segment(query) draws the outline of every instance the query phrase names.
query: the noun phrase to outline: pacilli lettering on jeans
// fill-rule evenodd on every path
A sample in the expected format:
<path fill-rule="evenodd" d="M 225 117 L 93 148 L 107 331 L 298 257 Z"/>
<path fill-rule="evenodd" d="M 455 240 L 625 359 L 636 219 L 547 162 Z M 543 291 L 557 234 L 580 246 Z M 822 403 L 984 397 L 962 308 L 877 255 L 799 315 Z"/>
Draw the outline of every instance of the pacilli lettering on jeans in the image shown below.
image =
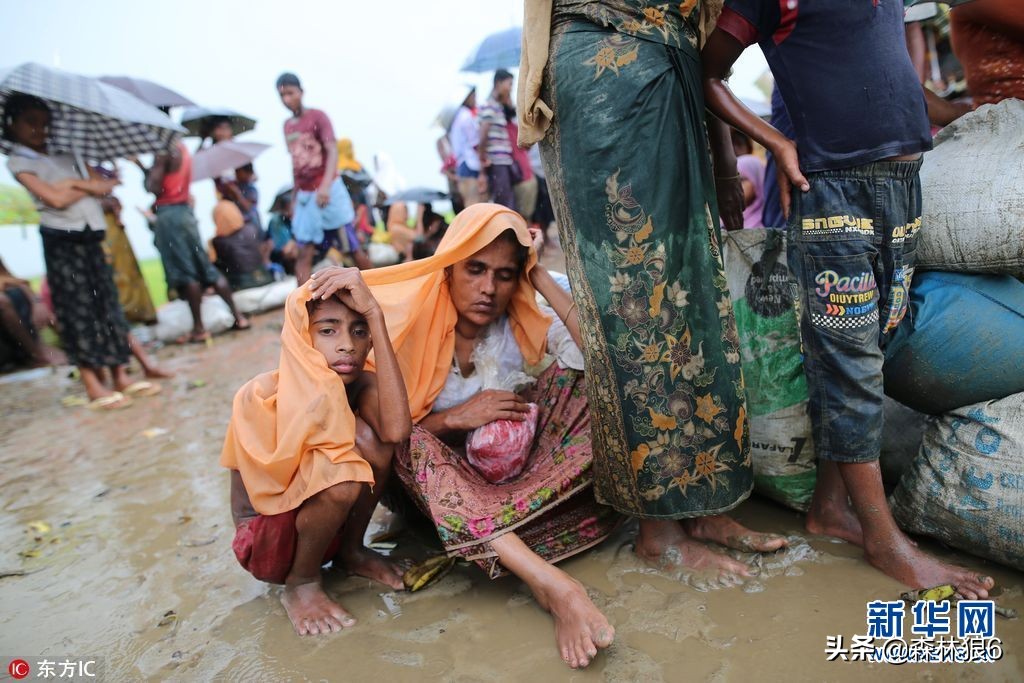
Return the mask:
<path fill-rule="evenodd" d="M 870 271 L 865 271 L 857 275 L 851 276 L 841 275 L 833 270 L 826 270 L 818 273 L 815 277 L 815 282 L 818 286 L 814 292 L 820 297 L 827 297 L 834 291 L 840 293 L 866 293 L 876 291 L 877 285 L 874 273 Z"/>

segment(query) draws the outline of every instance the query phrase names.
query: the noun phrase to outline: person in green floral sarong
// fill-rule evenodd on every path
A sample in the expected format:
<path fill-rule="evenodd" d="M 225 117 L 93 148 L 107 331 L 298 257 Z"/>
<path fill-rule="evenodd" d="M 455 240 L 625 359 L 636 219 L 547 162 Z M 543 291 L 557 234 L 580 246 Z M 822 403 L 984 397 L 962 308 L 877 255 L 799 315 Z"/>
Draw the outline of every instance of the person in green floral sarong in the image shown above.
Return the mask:
<path fill-rule="evenodd" d="M 520 89 L 521 146 L 542 138 L 541 148 L 583 336 L 593 423 L 595 487 L 598 500 L 641 520 L 636 552 L 651 563 L 680 565 L 712 572 L 727 582 L 749 574 L 746 566 L 704 545 L 703 540 L 747 551 L 773 551 L 786 545 L 783 537 L 752 532 L 723 514 L 747 498 L 753 483 L 738 335 L 718 244 L 718 211 L 705 122 L 698 44 L 722 6 L 701 8 L 697 0 L 669 4 L 636 0 L 527 0 L 524 54 Z M 737 169 L 723 123 L 711 121 L 712 141 L 728 222 L 735 226 Z"/>

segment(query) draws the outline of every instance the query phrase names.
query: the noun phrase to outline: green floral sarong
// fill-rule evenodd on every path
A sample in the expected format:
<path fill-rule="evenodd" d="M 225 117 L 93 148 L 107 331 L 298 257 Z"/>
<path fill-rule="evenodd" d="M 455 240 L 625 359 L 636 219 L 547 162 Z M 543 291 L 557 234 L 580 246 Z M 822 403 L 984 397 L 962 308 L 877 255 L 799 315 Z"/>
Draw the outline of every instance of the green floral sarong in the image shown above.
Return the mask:
<path fill-rule="evenodd" d="M 595 485 L 598 500 L 634 517 L 682 519 L 727 511 L 749 496 L 753 483 L 738 336 L 718 243 L 718 217 L 708 151 L 697 48 L 695 1 L 669 5 L 636 1 L 578 3 L 556 0 L 551 46 L 542 95 L 556 114 L 542 145 L 542 155 L 585 341 L 584 350 L 593 424 Z"/>

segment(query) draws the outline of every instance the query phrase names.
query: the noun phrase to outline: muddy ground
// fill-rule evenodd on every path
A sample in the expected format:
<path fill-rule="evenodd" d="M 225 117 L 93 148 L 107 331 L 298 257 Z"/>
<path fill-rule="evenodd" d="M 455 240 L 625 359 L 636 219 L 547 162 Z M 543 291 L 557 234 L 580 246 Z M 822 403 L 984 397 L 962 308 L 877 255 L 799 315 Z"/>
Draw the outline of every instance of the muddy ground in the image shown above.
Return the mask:
<path fill-rule="evenodd" d="M 326 586 L 361 622 L 349 632 L 306 640 L 294 635 L 274 589 L 256 581 L 237 565 L 230 547 L 233 531 L 228 505 L 228 479 L 217 463 L 233 394 L 246 379 L 277 364 L 280 312 L 255 317 L 253 331 L 219 336 L 210 347 L 164 348 L 156 356 L 177 374 L 161 395 L 137 400 L 129 409 L 106 414 L 62 406 L 61 399 L 81 391 L 65 371 L 43 370 L 0 378 L 0 603 L 0 656 L 101 656 L 104 680 L 265 680 L 492 681 L 531 680 L 617 681 L 732 680 L 811 681 L 1018 681 L 1024 679 L 1024 620 L 997 620 L 1005 655 L 992 665 L 890 665 L 825 661 L 826 636 L 865 634 L 865 602 L 897 598 L 903 587 L 867 566 L 857 548 L 804 534 L 800 515 L 754 497 L 736 515 L 753 528 L 793 535 L 794 550 L 762 559 L 763 576 L 741 588 L 701 591 L 701 581 L 659 573 L 642 565 L 631 551 L 629 526 L 592 552 L 567 561 L 563 568 L 586 584 L 617 628 L 617 642 L 584 672 L 569 671 L 556 654 L 550 620 L 516 578 L 489 581 L 473 566 L 458 567 L 437 585 L 416 594 L 396 593 L 365 580 L 330 571 Z M 1024 612 L 1024 575 L 968 555 L 939 549 L 941 555 L 994 575 L 999 603 Z M 417 558 L 434 551 L 428 540 L 406 530 L 394 553 Z M 370 533 L 403 521 L 380 513 Z"/>

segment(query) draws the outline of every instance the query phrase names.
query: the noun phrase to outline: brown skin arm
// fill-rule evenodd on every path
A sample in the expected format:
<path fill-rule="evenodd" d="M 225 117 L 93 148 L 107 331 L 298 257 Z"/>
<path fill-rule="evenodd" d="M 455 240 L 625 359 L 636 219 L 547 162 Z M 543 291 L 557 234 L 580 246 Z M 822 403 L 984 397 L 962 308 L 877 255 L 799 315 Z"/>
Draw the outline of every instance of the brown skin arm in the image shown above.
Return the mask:
<path fill-rule="evenodd" d="M 182 159 L 178 146 L 174 145 L 165 152 L 155 155 L 153 166 L 148 171 L 144 169 L 145 176 L 144 189 L 158 197 L 161 192 L 165 175 L 180 170 Z"/>
<path fill-rule="evenodd" d="M 931 124 L 938 126 L 944 126 L 948 125 L 963 115 L 968 113 L 972 110 L 971 106 L 965 103 L 958 103 L 950 102 L 940 97 L 925 86 L 924 91 L 926 101 L 929 120 Z"/>
<path fill-rule="evenodd" d="M 701 53 L 706 106 L 720 119 L 745 133 L 768 149 L 776 157 L 781 202 L 784 214 L 788 217 L 791 204 L 791 187 L 795 186 L 805 192 L 809 190 L 809 183 L 800 171 L 796 145 L 777 130 L 748 109 L 730 90 L 727 79 L 733 65 L 745 48 L 734 37 L 718 28 L 712 33 Z"/>
<path fill-rule="evenodd" d="M 231 511 L 233 520 L 236 527 L 243 521 L 254 517 L 258 514 L 253 507 L 245 487 L 239 470 L 230 469 L 231 485 L 230 497 L 231 503 Z"/>
<path fill-rule="evenodd" d="M 317 202 L 321 207 L 326 206 L 330 199 L 330 188 L 334 181 L 338 164 L 338 158 L 337 143 L 334 137 L 320 142 L 326 147 L 327 154 L 324 177 L 318 190 L 317 197 Z"/>
<path fill-rule="evenodd" d="M 538 264 L 530 272 L 530 280 L 534 287 L 548 302 L 551 307 L 564 323 L 572 338 L 578 347 L 583 348 L 582 336 L 576 307 L 573 306 L 572 296 L 561 287 L 544 267 Z"/>
<path fill-rule="evenodd" d="M 365 385 L 358 398 L 358 409 L 360 417 L 371 427 L 383 444 L 398 444 L 408 439 L 411 432 L 412 423 L 405 383 L 385 325 L 383 313 L 378 309 L 376 313 L 366 316 L 374 345 L 376 372 L 364 374 Z"/>
<path fill-rule="evenodd" d="M 113 181 L 92 179 L 88 180 L 68 179 L 53 183 L 46 182 L 33 173 L 21 172 L 16 175 L 16 180 L 21 184 L 32 194 L 37 197 L 45 204 L 59 210 L 67 208 L 87 196 L 107 194 L 119 183 Z"/>
<path fill-rule="evenodd" d="M 745 205 L 742 200 L 742 192 L 737 175 L 737 163 L 735 151 L 732 145 L 729 126 L 708 111 L 706 120 L 713 163 L 713 171 L 719 212 L 727 230 L 743 229 L 743 209 Z"/>
<path fill-rule="evenodd" d="M 492 124 L 488 121 L 480 124 L 480 131 L 478 146 L 478 155 L 481 163 L 481 167 L 484 168 L 490 164 L 488 159 L 486 150 L 488 133 Z"/>

